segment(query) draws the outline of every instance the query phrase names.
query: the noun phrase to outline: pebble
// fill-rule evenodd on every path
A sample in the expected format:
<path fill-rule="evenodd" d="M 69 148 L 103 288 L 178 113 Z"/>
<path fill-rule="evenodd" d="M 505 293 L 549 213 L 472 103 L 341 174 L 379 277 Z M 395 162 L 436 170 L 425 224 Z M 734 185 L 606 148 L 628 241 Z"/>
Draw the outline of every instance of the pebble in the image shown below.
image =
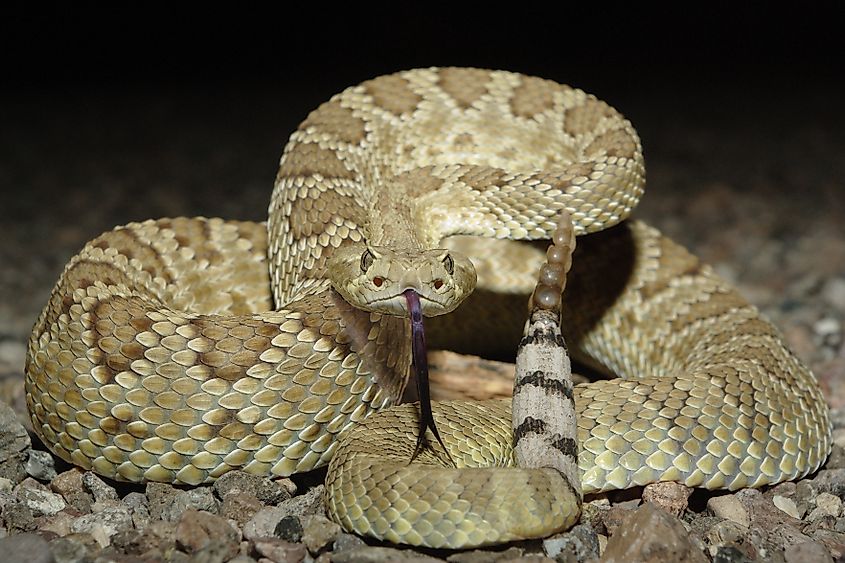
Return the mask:
<path fill-rule="evenodd" d="M 690 539 L 688 533 L 681 522 L 666 512 L 649 503 L 645 503 L 624 520 L 611 536 L 602 557 L 603 563 L 625 563 L 633 561 L 666 561 L 700 563 L 708 563 L 707 557 Z"/>
<path fill-rule="evenodd" d="M 416 563 L 442 563 L 442 560 L 417 552 L 386 547 L 378 547 L 367 546 L 350 550 L 334 554 L 331 559 L 332 563 L 398 563 L 406 561 L 412 561 Z"/>
<path fill-rule="evenodd" d="M 3 563 L 54 563 L 54 558 L 47 541 L 39 535 L 32 533 L 25 533 L 3 538 L 0 538 L 0 552 Z"/>
<path fill-rule="evenodd" d="M 779 495 L 775 495 L 772 499 L 773 504 L 778 508 L 793 518 L 800 519 L 800 515 L 796 504 L 792 499 Z"/>
<path fill-rule="evenodd" d="M 63 498 L 59 495 L 50 491 L 45 487 L 36 481 L 29 478 L 16 487 L 14 494 L 24 505 L 28 507 L 34 517 L 43 516 L 49 516 L 57 513 L 65 508 L 66 504 Z"/>
<path fill-rule="evenodd" d="M 748 528 L 750 524 L 750 517 L 748 512 L 740 501 L 733 495 L 722 495 L 724 496 L 712 497 L 707 502 L 707 507 L 713 515 L 729 520 L 736 523 L 745 528 Z"/>
<path fill-rule="evenodd" d="M 277 538 L 268 537 L 255 540 L 254 544 L 254 548 L 257 555 L 264 557 L 275 563 L 297 563 L 305 560 L 308 554 L 305 546 L 301 544 L 296 544 Z"/>
<path fill-rule="evenodd" d="M 815 500 L 816 505 L 816 509 L 821 511 L 834 517 L 839 517 L 842 513 L 842 507 L 843 503 L 841 498 L 826 492 L 823 492 L 818 495 Z"/>
<path fill-rule="evenodd" d="M 674 482 L 660 482 L 644 486 L 642 500 L 656 505 L 674 516 L 680 516 L 688 508 L 688 501 L 693 489 L 682 484 Z"/>
<path fill-rule="evenodd" d="M 102 479 L 92 472 L 89 471 L 82 474 L 81 480 L 83 486 L 93 497 L 95 502 L 106 500 L 117 500 L 119 497 L 115 489 L 109 485 L 105 483 Z"/>
<path fill-rule="evenodd" d="M 281 501 L 290 499 L 291 495 L 282 485 L 268 478 L 237 470 L 228 472 L 222 476 L 213 484 L 213 488 L 218 497 L 223 500 L 230 494 L 236 492 L 250 494 L 264 504 L 274 505 Z"/>
<path fill-rule="evenodd" d="M 132 519 L 128 508 L 124 506 L 114 506 L 95 513 L 81 516 L 74 521 L 71 526 L 71 531 L 75 533 L 87 533 L 94 537 L 101 547 L 106 547 L 110 542 L 111 537 L 118 533 L 132 528 Z"/>
<path fill-rule="evenodd" d="M 574 561 L 582 561 L 599 557 L 599 540 L 595 529 L 588 523 L 583 523 L 575 526 L 568 531 L 542 541 L 543 551 L 547 556 L 557 560 Z"/>
<path fill-rule="evenodd" d="M 821 544 L 817 542 L 804 542 L 786 546 L 783 556 L 786 563 L 806 563 L 810 562 L 817 563 L 825 563 L 834 561 L 827 549 Z"/>
<path fill-rule="evenodd" d="M 18 420 L 14 411 L 0 400 L 0 477 L 7 478 L 15 484 L 20 482 L 27 477 L 25 466 L 28 455 L 25 451 L 32 446 L 28 433 Z"/>
<path fill-rule="evenodd" d="M 309 517 L 304 521 L 301 541 L 302 541 L 313 556 L 329 549 L 342 530 L 338 524 L 330 520 L 324 516 L 318 514 Z"/>
<path fill-rule="evenodd" d="M 480 563 L 507 562 L 520 560 L 525 554 L 524 549 L 514 546 L 502 551 L 496 551 L 484 549 L 479 549 L 470 551 L 458 552 L 452 554 L 447 557 L 448 563 Z"/>
<path fill-rule="evenodd" d="M 29 455 L 25 465 L 25 469 L 28 475 L 42 481 L 51 481 L 57 474 L 55 467 L 55 462 L 53 457 L 49 452 L 38 450 L 29 450 Z"/>
<path fill-rule="evenodd" d="M 50 489 L 61 495 L 69 505 L 82 513 L 87 513 L 91 511 L 91 506 L 94 501 L 94 496 L 83 488 L 82 479 L 83 471 L 76 468 L 61 473 L 54 477 L 50 483 Z"/>
<path fill-rule="evenodd" d="M 238 553 L 240 544 L 240 534 L 224 519 L 208 512 L 189 509 L 183 512 L 177 526 L 175 539 L 178 546 L 188 553 L 197 556 L 201 553 L 207 556 L 216 555 L 223 561 L 230 559 Z"/>
<path fill-rule="evenodd" d="M 88 558 L 89 550 L 85 544 L 72 537 L 60 537 L 49 541 L 49 548 L 56 563 L 82 563 L 90 559 Z"/>

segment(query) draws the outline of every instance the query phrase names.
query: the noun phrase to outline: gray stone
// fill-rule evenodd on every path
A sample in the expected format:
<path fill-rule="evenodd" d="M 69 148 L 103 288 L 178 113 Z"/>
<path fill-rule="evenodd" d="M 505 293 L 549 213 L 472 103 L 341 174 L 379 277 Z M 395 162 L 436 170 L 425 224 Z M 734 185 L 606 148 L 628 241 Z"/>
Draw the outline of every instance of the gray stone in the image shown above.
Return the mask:
<path fill-rule="evenodd" d="M 94 501 L 93 495 L 84 489 L 82 482 L 83 471 L 74 467 L 73 469 L 63 472 L 52 479 L 50 486 L 51 490 L 61 495 L 70 506 L 82 513 L 87 513 L 91 511 L 91 506 Z"/>
<path fill-rule="evenodd" d="M 827 549 L 820 543 L 810 541 L 787 546 L 784 551 L 784 558 L 787 563 L 809 563 L 807 562 L 820 563 L 832 562 L 834 561 Z"/>
<path fill-rule="evenodd" d="M 129 509 L 132 516 L 133 525 L 135 528 L 142 529 L 148 525 L 151 519 L 146 496 L 144 494 L 136 492 L 131 492 L 124 497 L 122 501 Z"/>
<path fill-rule="evenodd" d="M 31 441 L 28 434 L 23 426 L 19 422 L 15 413 L 10 407 L 0 400 L 0 464 L 5 462 L 23 452 L 27 449 L 31 447 Z"/>
<path fill-rule="evenodd" d="M 603 557 L 605 563 L 619 563 L 635 561 L 652 562 L 665 561 L 707 563 L 708 559 L 698 547 L 692 543 L 682 523 L 666 512 L 647 502 L 639 508 L 619 526 L 609 539 Z"/>
<path fill-rule="evenodd" d="M 48 542 L 39 535 L 31 533 L 25 533 L 11 536 L 0 539 L 0 556 L 4 563 L 52 563 L 55 561 L 50 549 Z"/>
<path fill-rule="evenodd" d="M 336 523 L 321 515 L 314 515 L 305 519 L 303 527 L 302 537 L 302 541 L 312 555 L 316 555 L 330 548 L 333 543 L 342 531 L 340 526 Z"/>
<path fill-rule="evenodd" d="M 571 530 L 542 541 L 543 550 L 546 555 L 559 561 L 584 561 L 591 558 L 599 558 L 599 542 L 597 533 L 588 522 L 574 526 Z"/>
<path fill-rule="evenodd" d="M 29 450 L 29 455 L 25 465 L 25 469 L 28 475 L 42 481 L 49 481 L 56 477 L 55 461 L 53 457 L 49 452 L 38 450 Z"/>
<path fill-rule="evenodd" d="M 732 521 L 745 528 L 750 525 L 750 517 L 748 512 L 740 501 L 733 494 L 709 498 L 707 502 L 707 509 L 714 515 Z"/>
<path fill-rule="evenodd" d="M 61 511 L 53 515 L 40 517 L 35 520 L 36 529 L 42 532 L 47 531 L 55 533 L 58 536 L 65 536 L 71 533 L 71 527 L 77 516 L 72 515 L 65 511 Z"/>
<path fill-rule="evenodd" d="M 176 528 L 176 544 L 194 558 L 202 558 L 207 562 L 216 561 L 223 562 L 235 556 L 239 550 L 240 534 L 224 519 L 208 512 L 189 509 L 183 512 Z"/>
<path fill-rule="evenodd" d="M 148 501 L 150 516 L 153 520 L 162 520 L 170 522 L 177 522 L 185 511 L 191 509 L 209 512 L 216 514 L 219 510 L 219 502 L 214 498 L 210 487 L 199 487 L 187 490 L 180 490 L 170 485 L 159 483 L 147 483 L 146 494 Z"/>
<path fill-rule="evenodd" d="M 837 560 L 842 560 L 845 555 L 845 533 L 834 530 L 817 530 L 812 533 L 812 539 L 824 545 L 833 558 Z"/>
<path fill-rule="evenodd" d="M 333 563 L 400 563 L 406 561 L 412 561 L 416 563 L 440 563 L 444 560 L 439 559 L 420 553 L 408 550 L 403 550 L 385 547 L 375 547 L 368 546 L 333 554 L 331 559 Z"/>
<path fill-rule="evenodd" d="M 517 561 L 524 557 L 524 550 L 519 547 L 511 547 L 503 551 L 494 551 L 481 549 L 455 553 L 447 557 L 447 561 L 451 563 L 481 563 L 502 562 Z"/>
<path fill-rule="evenodd" d="M 308 554 L 306 547 L 302 544 L 291 543 L 278 538 L 269 537 L 256 539 L 253 545 L 257 555 L 267 558 L 270 561 L 276 563 L 297 563 L 303 561 Z"/>
<path fill-rule="evenodd" d="M 316 514 L 325 515 L 322 503 L 322 494 L 325 487 L 321 485 L 312 489 L 308 493 L 293 498 L 274 507 L 267 507 L 260 510 L 245 524 L 243 529 L 244 537 L 250 540 L 265 537 L 274 537 L 276 528 L 283 519 L 288 516 L 295 516 L 301 521 L 307 517 Z"/>
<path fill-rule="evenodd" d="M 659 482 L 651 484 L 645 486 L 642 496 L 642 501 L 652 503 L 656 505 L 674 516 L 680 516 L 688 508 L 688 501 L 693 489 L 679 483 L 673 482 Z"/>
<path fill-rule="evenodd" d="M 226 495 L 220 508 L 220 515 L 225 518 L 229 518 L 236 521 L 241 527 L 250 520 L 257 512 L 263 508 L 263 504 L 254 495 L 237 491 L 233 491 Z"/>
<path fill-rule="evenodd" d="M 14 493 L 17 498 L 29 508 L 34 517 L 54 515 L 65 508 L 66 503 L 61 496 L 48 490 L 47 488 L 31 478 L 28 478 L 16 487 Z"/>
<path fill-rule="evenodd" d="M 61 537 L 50 541 L 49 548 L 54 558 L 56 563 L 81 563 L 86 561 L 88 556 L 89 550 L 85 544 L 73 538 L 67 537 Z"/>
<path fill-rule="evenodd" d="M 224 500 L 227 495 L 238 492 L 252 495 L 264 504 L 274 504 L 291 498 L 290 494 L 278 483 L 268 478 L 240 471 L 230 471 L 219 478 L 212 486 L 220 499 Z"/>
<path fill-rule="evenodd" d="M 33 514 L 30 508 L 12 492 L 0 492 L 0 517 L 9 531 L 30 531 L 35 529 L 34 518 Z"/>
<path fill-rule="evenodd" d="M 348 550 L 355 549 L 366 546 L 366 542 L 356 535 L 343 532 L 339 534 L 334 543 L 333 549 L 335 553 Z"/>
<path fill-rule="evenodd" d="M 302 541 L 303 531 L 303 527 L 301 521 L 297 516 L 290 515 L 282 518 L 276 525 L 273 531 L 273 535 L 280 538 L 293 543 L 298 543 Z"/>
<path fill-rule="evenodd" d="M 112 536 L 121 531 L 127 530 L 132 528 L 132 519 L 128 508 L 124 506 L 114 506 L 93 514 L 83 515 L 76 519 L 71 526 L 71 530 L 75 533 L 87 533 L 94 537 L 101 547 L 106 547 L 110 542 Z"/>
<path fill-rule="evenodd" d="M 12 483 L 17 484 L 26 478 L 26 461 L 28 457 L 27 449 L 31 447 L 31 442 L 29 436 L 24 427 L 20 423 L 11 407 L 0 401 L 0 477 L 9 479 Z"/>
<path fill-rule="evenodd" d="M 107 484 L 95 474 L 89 471 L 84 473 L 81 479 L 83 487 L 92 495 L 95 501 L 110 500 L 118 500 L 119 496 L 114 488 Z"/>
<path fill-rule="evenodd" d="M 800 519 L 801 516 L 795 503 L 792 499 L 779 495 L 775 495 L 772 499 L 773 504 L 782 511 L 793 518 Z"/>

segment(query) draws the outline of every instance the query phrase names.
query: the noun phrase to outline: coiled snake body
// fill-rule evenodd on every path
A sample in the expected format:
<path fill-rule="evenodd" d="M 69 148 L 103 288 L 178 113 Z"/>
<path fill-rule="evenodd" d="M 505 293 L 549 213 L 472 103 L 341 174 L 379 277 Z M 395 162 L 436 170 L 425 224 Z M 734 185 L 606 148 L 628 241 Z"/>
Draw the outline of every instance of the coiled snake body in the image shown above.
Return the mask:
<path fill-rule="evenodd" d="M 398 402 L 407 382 L 411 360 L 408 322 L 394 288 L 418 290 L 427 316 L 452 311 L 473 289 L 477 270 L 479 289 L 527 296 L 544 254 L 523 241 L 550 238 L 559 210 L 568 209 L 576 234 L 596 233 L 580 239 L 564 300 L 565 337 L 573 356 L 618 378 L 576 387 L 579 457 L 584 493 L 669 480 L 710 488 L 758 486 L 803 476 L 819 467 L 831 449 L 828 412 L 814 377 L 785 346 L 774 328 L 708 267 L 646 224 L 624 220 L 641 195 L 644 175 L 639 141 L 631 125 L 609 106 L 578 90 L 519 74 L 471 69 L 421 69 L 381 77 L 343 91 L 309 115 L 285 146 L 266 224 L 198 218 L 165 219 L 121 226 L 91 241 L 66 267 L 31 335 L 26 368 L 26 395 L 34 429 L 53 452 L 71 463 L 119 480 L 203 484 L 233 469 L 285 476 L 326 464 L 337 450 L 339 436 L 363 419 L 328 472 L 331 513 L 348 528 L 397 541 L 438 546 L 480 545 L 540 534 L 559 493 L 519 468 L 463 469 L 483 465 L 508 466 L 512 455 L 509 405 L 498 402 L 441 404 L 436 410 L 437 425 L 456 467 L 427 470 L 407 465 L 413 451 L 416 409 L 401 405 L 369 418 L 369 413 Z M 493 331 L 498 313 L 472 295 L 466 306 L 480 312 L 468 320 Z M 433 448 L 417 461 L 448 461 Z M 475 331 L 452 327 L 461 337 Z"/>

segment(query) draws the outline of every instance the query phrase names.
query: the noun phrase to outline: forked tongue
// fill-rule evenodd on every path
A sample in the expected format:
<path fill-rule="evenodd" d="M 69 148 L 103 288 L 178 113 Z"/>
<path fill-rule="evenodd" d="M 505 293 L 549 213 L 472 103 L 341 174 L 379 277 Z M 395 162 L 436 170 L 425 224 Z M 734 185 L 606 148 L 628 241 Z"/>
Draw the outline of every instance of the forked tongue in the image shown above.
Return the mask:
<path fill-rule="evenodd" d="M 418 395 L 420 407 L 420 413 L 416 446 L 411 460 L 415 459 L 420 452 L 428 445 L 425 435 L 427 429 L 430 429 L 437 440 L 451 459 L 436 428 L 432 412 L 430 394 L 426 344 L 422 311 L 418 293 L 411 288 L 403 292 L 406 299 L 410 316 L 412 345 L 412 357 L 416 378 Z"/>

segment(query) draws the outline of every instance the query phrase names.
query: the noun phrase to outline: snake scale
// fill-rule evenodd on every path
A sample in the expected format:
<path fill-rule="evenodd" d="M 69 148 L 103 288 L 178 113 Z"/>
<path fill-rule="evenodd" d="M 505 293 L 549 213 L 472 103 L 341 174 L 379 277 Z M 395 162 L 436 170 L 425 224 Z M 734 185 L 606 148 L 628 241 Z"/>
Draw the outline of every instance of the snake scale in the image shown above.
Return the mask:
<path fill-rule="evenodd" d="M 31 335 L 26 366 L 26 398 L 34 429 L 49 448 L 65 461 L 118 480 L 204 484 L 235 468 L 266 475 L 288 475 L 331 463 L 327 480 L 329 513 L 348 529 L 399 542 L 445 547 L 481 545 L 546 533 L 569 503 L 543 470 L 513 469 L 510 404 L 500 401 L 441 403 L 434 414 L 449 455 L 436 446 L 423 451 L 411 466 L 417 420 L 415 405 L 401 405 L 370 415 L 399 401 L 408 380 L 412 356 L 402 290 L 413 287 L 427 316 L 448 313 L 473 291 L 451 326 L 457 339 L 500 324 L 499 310 L 474 297 L 490 290 L 518 296 L 523 310 L 546 254 L 528 241 L 551 238 L 559 212 L 567 210 L 579 240 L 563 303 L 564 335 L 573 357 L 616 378 L 576 386 L 578 462 L 585 494 L 672 479 L 692 487 L 739 489 L 797 478 L 818 469 L 832 446 L 827 408 L 813 376 L 786 347 L 776 330 L 706 265 L 648 225 L 626 218 L 643 193 L 644 169 L 639 140 L 630 123 L 608 105 L 579 90 L 511 72 L 432 67 L 387 75 L 347 89 L 313 111 L 292 135 L 282 156 L 266 224 L 199 218 L 159 219 L 117 227 L 93 240 L 67 265 Z"/>

